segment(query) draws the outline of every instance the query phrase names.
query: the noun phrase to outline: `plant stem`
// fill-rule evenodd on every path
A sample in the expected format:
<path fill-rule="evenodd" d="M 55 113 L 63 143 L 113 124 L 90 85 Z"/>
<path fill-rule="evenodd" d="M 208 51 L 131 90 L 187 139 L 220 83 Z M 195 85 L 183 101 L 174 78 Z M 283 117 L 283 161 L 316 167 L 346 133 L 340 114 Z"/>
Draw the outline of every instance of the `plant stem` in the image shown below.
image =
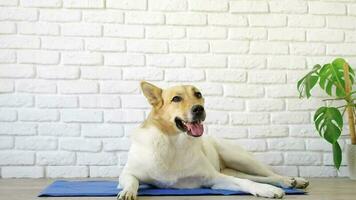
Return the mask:
<path fill-rule="evenodd" d="M 345 89 L 346 99 L 348 103 L 347 107 L 348 117 L 349 131 L 352 145 L 356 145 L 356 140 L 355 125 L 355 121 L 354 117 L 353 108 L 350 104 L 352 104 L 350 95 L 351 87 L 351 83 L 349 75 L 349 66 L 346 62 L 343 67 L 344 76 L 345 84 Z"/>

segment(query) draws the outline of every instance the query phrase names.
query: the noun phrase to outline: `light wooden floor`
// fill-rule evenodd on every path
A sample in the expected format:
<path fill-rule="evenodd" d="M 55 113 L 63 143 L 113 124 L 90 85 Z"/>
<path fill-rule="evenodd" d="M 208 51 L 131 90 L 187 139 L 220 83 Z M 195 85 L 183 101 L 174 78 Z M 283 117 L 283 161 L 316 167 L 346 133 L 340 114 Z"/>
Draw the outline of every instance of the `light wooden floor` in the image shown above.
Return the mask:
<path fill-rule="evenodd" d="M 39 198 L 35 196 L 46 186 L 54 180 L 48 179 L 0 179 L 0 200 L 30 200 L 34 199 L 39 200 L 82 200 L 86 199 L 95 200 L 114 200 L 114 197 L 78 197 L 66 198 L 62 197 L 56 198 Z M 352 181 L 348 179 L 332 178 L 326 179 L 310 179 L 310 184 L 307 190 L 309 195 L 288 195 L 283 199 L 294 199 L 301 200 L 299 199 L 312 200 L 356 200 L 356 181 Z M 264 199 L 251 196 L 182 196 L 176 197 L 139 197 L 140 200 L 180 200 L 217 200 L 249 200 Z"/>

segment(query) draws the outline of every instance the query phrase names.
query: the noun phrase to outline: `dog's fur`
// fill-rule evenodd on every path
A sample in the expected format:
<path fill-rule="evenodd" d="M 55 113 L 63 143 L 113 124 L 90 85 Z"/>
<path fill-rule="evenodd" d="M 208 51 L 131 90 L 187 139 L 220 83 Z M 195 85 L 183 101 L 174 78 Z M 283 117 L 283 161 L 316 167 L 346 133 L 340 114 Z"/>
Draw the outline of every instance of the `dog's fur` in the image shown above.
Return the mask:
<path fill-rule="evenodd" d="M 173 87 L 163 90 L 147 82 L 142 82 L 141 87 L 144 94 L 152 106 L 149 116 L 139 128 L 131 134 L 132 144 L 129 151 L 128 160 L 119 179 L 120 186 L 123 190 L 118 194 L 118 198 L 124 200 L 132 200 L 136 199 L 139 182 L 151 184 L 164 188 L 192 188 L 207 187 L 215 189 L 240 190 L 259 196 L 271 198 L 280 198 L 284 197 L 284 191 L 276 186 L 306 188 L 309 182 L 302 178 L 295 178 L 278 175 L 253 157 L 253 155 L 240 147 L 225 140 L 215 138 L 208 136 L 199 137 L 179 127 L 177 123 L 177 118 L 185 122 L 192 122 L 194 118 L 192 107 L 197 105 L 204 106 L 204 98 L 198 95 L 199 90 L 193 86 L 187 85 Z M 205 110 L 200 117 L 197 123 L 205 119 Z M 179 96 L 179 101 L 172 98 Z"/>

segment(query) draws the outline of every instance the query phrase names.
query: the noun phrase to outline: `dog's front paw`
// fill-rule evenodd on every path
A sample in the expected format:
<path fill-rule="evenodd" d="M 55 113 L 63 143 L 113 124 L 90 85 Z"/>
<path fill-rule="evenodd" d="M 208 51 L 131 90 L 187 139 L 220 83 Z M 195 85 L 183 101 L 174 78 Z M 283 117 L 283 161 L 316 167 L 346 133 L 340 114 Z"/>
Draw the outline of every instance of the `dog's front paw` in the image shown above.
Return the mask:
<path fill-rule="evenodd" d="M 302 189 L 306 188 L 309 184 L 309 181 L 303 178 L 299 177 L 295 177 L 294 179 L 296 180 L 296 186 L 294 187 Z"/>
<path fill-rule="evenodd" d="M 272 198 L 281 198 L 285 195 L 284 191 L 280 188 L 271 185 L 265 184 L 263 184 L 257 183 L 253 188 L 251 192 L 253 195 L 261 197 Z"/>
<path fill-rule="evenodd" d="M 297 183 L 296 179 L 292 177 L 282 177 L 280 182 L 279 183 L 280 186 L 284 188 L 292 188 L 296 187 Z"/>
<path fill-rule="evenodd" d="M 137 193 L 136 191 L 126 190 L 125 189 L 121 191 L 117 196 L 117 200 L 137 200 Z"/>

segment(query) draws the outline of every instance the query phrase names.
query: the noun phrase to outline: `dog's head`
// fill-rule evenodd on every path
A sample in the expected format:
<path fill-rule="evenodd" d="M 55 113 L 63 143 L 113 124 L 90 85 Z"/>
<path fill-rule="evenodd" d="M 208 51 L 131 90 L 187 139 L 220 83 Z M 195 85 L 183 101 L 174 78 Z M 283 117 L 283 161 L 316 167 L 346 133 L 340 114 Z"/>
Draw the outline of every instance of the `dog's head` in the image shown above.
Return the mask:
<path fill-rule="evenodd" d="M 171 134 L 184 132 L 193 137 L 199 137 L 203 134 L 204 130 L 202 122 L 205 120 L 206 114 L 204 108 L 204 99 L 200 91 L 195 86 L 187 85 L 177 86 L 165 89 L 162 89 L 148 82 L 141 82 L 141 86 L 143 93 L 152 107 L 152 111 L 150 115 L 151 120 L 162 129 L 164 133 Z"/>

